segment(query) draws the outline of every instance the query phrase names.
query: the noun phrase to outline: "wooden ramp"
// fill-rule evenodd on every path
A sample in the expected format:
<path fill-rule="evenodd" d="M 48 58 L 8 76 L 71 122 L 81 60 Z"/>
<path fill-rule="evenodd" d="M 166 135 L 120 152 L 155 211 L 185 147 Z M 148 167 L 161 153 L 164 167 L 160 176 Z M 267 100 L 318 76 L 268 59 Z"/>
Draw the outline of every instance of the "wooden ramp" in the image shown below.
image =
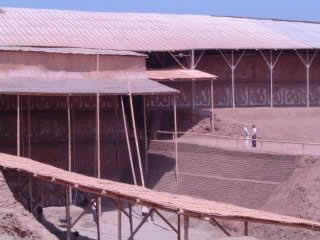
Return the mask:
<path fill-rule="evenodd" d="M 222 219 L 227 220 L 231 220 L 244 222 L 246 227 L 251 222 L 270 224 L 308 229 L 318 231 L 320 230 L 320 223 L 312 221 L 260 211 L 212 201 L 181 195 L 166 193 L 148 189 L 143 187 L 94 178 L 67 171 L 26 158 L 0 153 L 0 166 L 6 170 L 12 170 L 27 174 L 32 177 L 70 188 L 75 188 L 85 192 L 93 193 L 100 197 L 105 197 L 120 201 L 148 206 L 151 209 L 159 209 L 174 212 L 185 217 L 192 217 L 210 220 Z"/>

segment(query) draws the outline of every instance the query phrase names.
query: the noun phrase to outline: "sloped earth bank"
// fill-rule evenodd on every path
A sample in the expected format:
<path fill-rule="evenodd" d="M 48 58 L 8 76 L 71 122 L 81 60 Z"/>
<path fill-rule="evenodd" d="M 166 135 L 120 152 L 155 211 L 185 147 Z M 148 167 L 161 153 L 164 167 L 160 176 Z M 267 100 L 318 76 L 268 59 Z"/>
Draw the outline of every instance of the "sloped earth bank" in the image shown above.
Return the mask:
<path fill-rule="evenodd" d="M 244 124 L 248 124 L 250 130 L 253 123 L 257 126 L 257 134 L 259 138 L 309 142 L 320 142 L 320 108 L 316 108 L 249 108 L 223 109 L 215 109 L 215 130 L 213 134 L 227 136 L 241 136 Z M 180 112 L 178 120 L 178 127 L 179 131 L 185 131 L 201 133 L 211 133 L 211 114 L 209 110 L 197 110 L 193 111 Z"/>
<path fill-rule="evenodd" d="M 262 208 L 263 210 L 270 211 L 286 215 L 308 219 L 316 221 L 320 221 L 320 158 L 310 157 L 304 157 L 300 160 L 296 169 L 289 180 L 278 187 L 270 197 L 266 203 Z M 313 231 L 305 230 L 304 231 L 292 228 L 274 227 L 263 225 L 257 225 L 252 227 L 252 233 L 262 239 L 275 240 L 316 240 L 320 239 L 320 233 L 318 233 Z"/>
<path fill-rule="evenodd" d="M 273 212 L 285 215 L 308 219 L 316 221 L 320 221 L 320 159 L 310 156 L 301 158 L 297 167 L 290 179 L 278 186 L 268 199 L 264 206 L 260 208 L 261 210 Z M 253 236 L 262 240 L 320 240 L 320 233 L 315 231 L 293 228 L 262 224 L 257 224 L 249 223 L 249 236 Z M 243 224 L 235 223 L 231 224 L 227 222 L 223 222 L 229 230 L 233 231 L 233 235 L 242 235 L 244 227 Z"/>
<path fill-rule="evenodd" d="M 53 235 L 42 225 L 27 211 L 24 208 L 21 204 L 16 201 L 14 197 L 7 184 L 2 172 L 0 170 L 0 239 L 14 239 L 18 240 L 22 239 L 45 240 L 53 240 L 58 239 Z"/>

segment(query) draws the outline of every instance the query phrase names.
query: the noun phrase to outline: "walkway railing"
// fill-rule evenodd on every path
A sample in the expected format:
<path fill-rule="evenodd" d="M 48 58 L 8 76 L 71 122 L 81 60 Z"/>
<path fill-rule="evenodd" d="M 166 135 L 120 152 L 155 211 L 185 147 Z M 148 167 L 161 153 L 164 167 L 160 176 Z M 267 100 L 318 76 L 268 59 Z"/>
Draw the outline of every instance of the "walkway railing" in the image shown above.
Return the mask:
<path fill-rule="evenodd" d="M 320 143 L 310 143 L 302 142 L 286 141 L 276 140 L 257 138 L 256 141 L 257 145 L 256 148 L 262 151 L 278 152 L 285 153 L 289 153 L 305 155 L 308 154 L 320 154 Z M 191 135 L 208 137 L 214 139 L 215 139 L 214 146 L 229 146 L 230 148 L 230 143 L 234 144 L 237 149 L 245 148 L 245 138 L 241 137 L 225 136 L 216 135 L 212 134 L 196 133 L 192 132 L 177 132 L 178 135 L 190 136 Z M 154 139 L 159 139 L 159 136 L 165 134 L 172 135 L 173 140 L 176 132 L 170 131 L 156 131 L 154 134 Z M 252 140 L 253 139 L 249 138 L 249 147 Z"/>

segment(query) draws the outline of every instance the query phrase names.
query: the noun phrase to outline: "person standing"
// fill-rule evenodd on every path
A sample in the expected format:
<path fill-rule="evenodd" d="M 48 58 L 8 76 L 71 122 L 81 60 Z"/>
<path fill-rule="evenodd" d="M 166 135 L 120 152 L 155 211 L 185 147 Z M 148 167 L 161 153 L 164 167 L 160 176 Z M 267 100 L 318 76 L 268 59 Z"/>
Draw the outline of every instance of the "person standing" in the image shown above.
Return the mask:
<path fill-rule="evenodd" d="M 251 133 L 252 137 L 252 147 L 256 147 L 256 127 L 253 123 L 252 128 L 252 135 Z"/>
<path fill-rule="evenodd" d="M 248 147 L 249 137 L 249 132 L 246 124 L 243 129 L 244 144 L 245 147 Z"/>

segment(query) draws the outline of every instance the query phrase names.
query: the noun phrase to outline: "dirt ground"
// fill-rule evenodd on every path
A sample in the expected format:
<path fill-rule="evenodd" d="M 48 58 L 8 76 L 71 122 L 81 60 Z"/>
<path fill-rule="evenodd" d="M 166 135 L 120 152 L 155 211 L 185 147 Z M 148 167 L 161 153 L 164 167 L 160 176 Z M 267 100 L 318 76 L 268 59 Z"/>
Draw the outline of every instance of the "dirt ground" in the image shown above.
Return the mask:
<path fill-rule="evenodd" d="M 134 239 L 139 240 L 148 240 L 152 239 L 156 240 L 169 239 L 178 239 L 176 234 L 158 215 L 153 215 L 153 222 L 149 221 L 145 223 L 135 236 Z M 190 222 L 189 239 L 200 240 L 213 240 L 228 239 L 222 231 L 213 226 L 208 222 L 195 219 L 191 219 Z M 118 235 L 118 213 L 111 202 L 104 202 L 104 209 L 101 220 L 101 235 L 102 239 L 117 239 Z M 50 208 L 45 208 L 44 213 L 47 222 L 45 225 L 56 235 L 61 239 L 64 239 L 66 227 L 59 219 L 63 219 L 65 215 L 65 209 L 61 207 L 48 207 Z M 97 230 L 96 225 L 93 219 L 93 213 L 89 211 L 75 226 L 73 231 L 78 231 L 80 235 L 78 240 L 86 240 L 97 239 Z M 130 235 L 129 219 L 122 213 L 122 239 L 127 239 Z M 135 206 L 133 209 L 133 221 L 134 229 L 136 228 L 142 219 L 139 206 Z M 177 225 L 177 216 L 170 213 L 160 212 L 176 227 Z M 71 216 L 74 220 L 81 213 L 83 209 L 79 207 L 73 206 L 71 208 Z M 240 238 L 240 240 L 255 240 L 251 238 Z M 181 228 L 183 235 L 183 219 L 181 218 L 182 227 Z M 229 240 L 239 240 L 237 238 L 233 238 Z M 124 208 L 128 211 L 125 205 Z"/>
<path fill-rule="evenodd" d="M 38 222 L 29 212 L 25 210 L 23 206 L 15 200 L 12 193 L 9 189 L 6 182 L 2 172 L 0 170 L 0 235 L 0 239 L 9 240 L 14 239 L 18 240 L 23 239 L 46 240 L 53 240 L 58 239 L 53 235 Z"/>
<path fill-rule="evenodd" d="M 218 109 L 220 108 L 214 110 L 215 114 L 215 129 L 214 134 L 226 136 L 241 136 L 244 124 L 248 125 L 250 130 L 252 125 L 255 124 L 257 128 L 257 137 L 265 139 L 271 139 L 308 142 L 316 142 L 320 143 L 320 108 L 267 108 L 247 108 L 225 109 Z M 211 127 L 210 112 L 205 110 L 195 110 L 195 112 L 192 116 L 185 114 L 186 119 L 178 123 L 179 130 L 204 133 L 211 132 Z"/>

